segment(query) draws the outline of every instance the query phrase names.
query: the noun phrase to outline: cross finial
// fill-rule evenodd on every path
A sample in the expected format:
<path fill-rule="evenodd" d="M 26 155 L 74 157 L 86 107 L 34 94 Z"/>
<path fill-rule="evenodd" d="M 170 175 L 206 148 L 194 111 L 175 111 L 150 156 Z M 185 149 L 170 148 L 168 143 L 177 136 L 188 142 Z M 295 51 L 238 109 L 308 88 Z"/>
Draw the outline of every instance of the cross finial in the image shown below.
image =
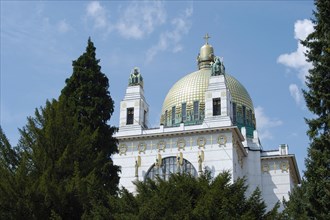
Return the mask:
<path fill-rule="evenodd" d="M 208 40 L 210 37 L 207 32 L 206 34 L 203 38 L 206 40 L 206 44 L 208 44 Z"/>

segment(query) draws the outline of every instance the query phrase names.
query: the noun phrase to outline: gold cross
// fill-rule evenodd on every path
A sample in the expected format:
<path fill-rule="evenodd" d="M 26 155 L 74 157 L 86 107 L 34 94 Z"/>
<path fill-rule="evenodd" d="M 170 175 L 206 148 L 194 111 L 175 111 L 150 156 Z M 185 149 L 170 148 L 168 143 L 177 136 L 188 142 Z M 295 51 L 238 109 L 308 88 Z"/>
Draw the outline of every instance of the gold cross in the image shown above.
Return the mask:
<path fill-rule="evenodd" d="M 206 44 L 208 44 L 208 40 L 210 37 L 207 32 L 206 34 L 203 38 L 206 40 Z"/>

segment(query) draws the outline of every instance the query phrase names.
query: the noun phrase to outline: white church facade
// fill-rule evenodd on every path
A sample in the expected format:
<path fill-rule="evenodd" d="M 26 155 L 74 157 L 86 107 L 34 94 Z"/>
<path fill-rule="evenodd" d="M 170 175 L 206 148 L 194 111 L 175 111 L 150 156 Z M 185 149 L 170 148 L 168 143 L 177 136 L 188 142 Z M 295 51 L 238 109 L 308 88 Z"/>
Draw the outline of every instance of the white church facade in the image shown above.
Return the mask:
<path fill-rule="evenodd" d="M 120 112 L 119 129 L 115 136 L 119 141 L 119 153 L 113 156 L 113 162 L 121 167 L 120 185 L 135 193 L 134 179 L 143 181 L 147 178 L 153 178 L 157 176 L 166 179 L 173 173 L 190 173 L 196 177 L 206 170 L 214 177 L 225 170 L 230 170 L 233 181 L 241 177 L 245 177 L 249 186 L 248 193 L 252 192 L 256 187 L 260 188 L 264 200 L 269 208 L 273 207 L 276 202 L 284 198 L 288 199 L 288 194 L 295 185 L 300 183 L 300 175 L 294 155 L 288 153 L 288 145 L 282 144 L 277 148 L 271 151 L 264 151 L 260 142 L 256 128 L 256 122 L 253 104 L 249 94 L 242 84 L 232 76 L 227 73 L 221 59 L 214 55 L 214 49 L 207 41 L 206 36 L 206 43 L 201 48 L 197 58 L 198 70 L 185 76 L 175 83 L 169 91 L 164 101 L 161 113 L 160 126 L 156 128 L 147 128 L 148 120 L 149 106 L 144 96 L 143 79 L 137 67 L 132 71 L 124 98 L 120 104 Z"/>

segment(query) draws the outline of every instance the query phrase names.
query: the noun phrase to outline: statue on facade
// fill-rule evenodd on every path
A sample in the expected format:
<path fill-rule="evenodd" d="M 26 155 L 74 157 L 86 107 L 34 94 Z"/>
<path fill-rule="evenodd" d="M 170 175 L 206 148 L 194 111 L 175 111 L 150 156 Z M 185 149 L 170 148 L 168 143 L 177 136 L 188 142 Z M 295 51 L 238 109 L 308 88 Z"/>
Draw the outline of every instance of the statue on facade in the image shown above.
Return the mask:
<path fill-rule="evenodd" d="M 200 151 L 202 152 L 199 152 L 198 157 L 198 171 L 200 175 L 201 175 L 203 171 L 202 166 L 202 164 L 204 160 L 204 151 Z"/>
<path fill-rule="evenodd" d="M 177 165 L 176 169 L 177 173 L 180 173 L 181 171 L 181 167 L 183 164 L 183 154 L 181 151 L 178 156 L 177 154 L 177 158 L 176 165 Z"/>
<path fill-rule="evenodd" d="M 135 177 L 138 178 L 138 169 L 141 165 L 141 159 L 140 154 L 135 161 Z"/>
<path fill-rule="evenodd" d="M 176 167 L 176 172 L 179 173 L 180 173 L 180 158 L 181 157 L 177 156 Z"/>
<path fill-rule="evenodd" d="M 135 162 L 135 177 L 138 178 L 138 163 L 136 159 Z"/>
<path fill-rule="evenodd" d="M 159 168 L 160 166 L 160 164 L 158 158 L 156 158 L 156 162 L 154 163 L 155 167 Z"/>
<path fill-rule="evenodd" d="M 225 74 L 225 68 L 222 61 L 221 61 L 219 57 L 216 56 L 214 59 L 214 63 L 211 64 L 211 68 L 212 74 L 211 74 L 212 76 L 223 75 Z"/>
<path fill-rule="evenodd" d="M 154 163 L 155 167 L 158 169 L 158 173 L 160 168 L 161 168 L 162 164 L 162 157 L 160 153 L 159 152 L 156 158 L 156 162 Z"/>

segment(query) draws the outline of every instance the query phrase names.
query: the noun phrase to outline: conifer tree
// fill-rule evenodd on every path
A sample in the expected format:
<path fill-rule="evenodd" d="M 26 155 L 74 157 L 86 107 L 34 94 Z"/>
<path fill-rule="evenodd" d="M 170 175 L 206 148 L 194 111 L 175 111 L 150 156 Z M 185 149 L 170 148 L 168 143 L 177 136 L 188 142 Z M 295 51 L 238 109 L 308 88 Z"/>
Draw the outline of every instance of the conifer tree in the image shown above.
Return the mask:
<path fill-rule="evenodd" d="M 32 214 L 26 216 L 30 218 L 43 219 L 52 218 L 73 219 L 110 218 L 109 197 L 117 192 L 119 179 L 118 174 L 119 168 L 112 163 L 111 155 L 117 151 L 117 142 L 113 135 L 116 128 L 107 124 L 113 112 L 113 101 L 110 96 L 108 79 L 101 71 L 92 41 L 88 38 L 88 44 L 85 52 L 77 60 L 73 61 L 73 74 L 66 82 L 66 86 L 64 87 L 58 100 L 47 101 L 46 106 L 37 110 L 34 117 L 30 117 L 27 124 L 21 131 L 20 147 L 29 159 L 20 165 L 29 169 L 28 174 L 29 180 L 34 180 L 33 184 L 28 186 L 31 200 L 29 206 Z"/>
<path fill-rule="evenodd" d="M 306 55 L 308 61 L 312 63 L 312 67 L 309 71 L 306 82 L 308 90 L 304 91 L 304 95 L 308 109 L 315 115 L 310 119 L 305 119 L 309 128 L 307 133 L 311 142 L 308 151 L 308 155 L 305 161 L 306 169 L 304 174 L 305 178 L 302 183 L 301 188 L 296 190 L 290 195 L 290 199 L 287 205 L 290 217 L 298 217 L 302 219 L 330 219 L 330 129 L 330 38 L 330 0 L 320 0 L 315 2 L 316 10 L 314 13 L 315 19 L 313 20 L 314 26 L 314 31 L 301 43 L 308 48 Z"/>
<path fill-rule="evenodd" d="M 278 205 L 274 207 L 271 211 L 266 212 L 266 206 L 261 197 L 261 191 L 256 189 L 251 196 L 247 198 L 245 194 L 247 187 L 244 179 L 238 179 L 231 184 L 231 176 L 229 172 L 224 172 L 212 179 L 208 172 L 197 178 L 188 174 L 172 174 L 167 181 L 160 178 L 156 180 L 147 179 L 145 182 L 136 182 L 137 195 L 135 197 L 124 189 L 121 193 L 120 197 L 111 201 L 115 205 L 110 206 L 115 209 L 114 219 L 211 219 L 279 219 L 279 214 L 277 213 Z"/>
<path fill-rule="evenodd" d="M 306 170 L 305 174 L 306 182 L 306 192 L 308 200 L 307 212 L 308 216 L 320 219 L 330 219 L 330 131 L 330 44 L 330 0 L 322 0 L 320 1 L 315 1 L 316 9 L 314 13 L 315 18 L 314 23 L 314 32 L 309 35 L 306 40 L 302 42 L 308 49 L 306 54 L 308 61 L 312 63 L 313 67 L 309 72 L 306 83 L 309 89 L 303 93 L 309 110 L 317 117 L 305 120 L 309 127 L 308 134 L 311 141 L 308 151 L 308 156 L 306 160 Z"/>

